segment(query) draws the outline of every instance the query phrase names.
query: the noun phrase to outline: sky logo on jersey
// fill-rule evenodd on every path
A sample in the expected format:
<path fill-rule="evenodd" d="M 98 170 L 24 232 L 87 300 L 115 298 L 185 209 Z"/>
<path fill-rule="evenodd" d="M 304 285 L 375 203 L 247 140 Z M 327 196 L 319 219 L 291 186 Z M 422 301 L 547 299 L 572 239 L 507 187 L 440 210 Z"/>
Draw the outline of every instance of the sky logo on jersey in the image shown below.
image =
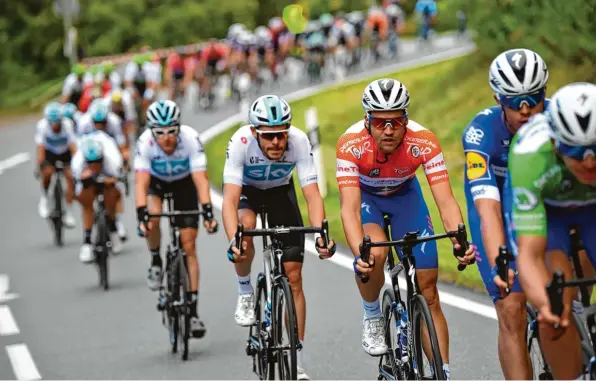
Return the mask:
<path fill-rule="evenodd" d="M 177 176 L 186 173 L 190 173 L 190 163 L 188 158 L 183 159 L 161 160 L 151 162 L 151 169 L 157 174 L 163 176 Z"/>
<path fill-rule="evenodd" d="M 295 166 L 295 163 L 277 163 L 273 164 L 267 165 L 262 165 L 244 166 L 244 176 L 251 180 L 258 181 L 279 180 L 288 177 L 292 172 Z"/>
<path fill-rule="evenodd" d="M 466 155 L 467 177 L 468 180 L 473 181 L 490 178 L 487 166 L 488 160 L 488 156 L 484 153 L 468 151 Z"/>
<path fill-rule="evenodd" d="M 55 136 L 50 135 L 46 136 L 46 143 L 51 146 L 63 145 L 67 144 L 68 140 L 69 139 L 65 136 Z"/>

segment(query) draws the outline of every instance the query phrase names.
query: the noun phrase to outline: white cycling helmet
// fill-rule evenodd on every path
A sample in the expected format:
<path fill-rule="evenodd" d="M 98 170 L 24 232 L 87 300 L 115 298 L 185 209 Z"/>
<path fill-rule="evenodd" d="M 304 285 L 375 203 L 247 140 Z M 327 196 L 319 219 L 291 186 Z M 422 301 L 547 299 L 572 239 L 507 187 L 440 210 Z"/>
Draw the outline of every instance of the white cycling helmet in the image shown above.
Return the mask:
<path fill-rule="evenodd" d="M 268 26 L 271 29 L 278 29 L 283 27 L 284 25 L 284 23 L 281 17 L 276 16 L 269 21 Z"/>
<path fill-rule="evenodd" d="M 556 140 L 568 145 L 577 146 L 587 146 L 594 145 L 596 141 L 596 112 L 597 90 L 595 84 L 584 82 L 580 82 L 567 85 L 559 89 L 553 96 L 549 105 L 548 111 L 551 122 L 550 124 L 552 137 Z"/>
<path fill-rule="evenodd" d="M 290 105 L 285 100 L 275 95 L 266 95 L 258 98 L 251 106 L 249 110 L 249 120 L 252 125 L 256 127 L 265 126 L 278 126 L 288 124 L 290 124 L 292 118 Z"/>
<path fill-rule="evenodd" d="M 103 157 L 103 145 L 98 136 L 99 136 L 97 132 L 94 132 L 83 136 L 79 144 L 79 148 L 86 162 L 95 162 L 101 160 Z"/>
<path fill-rule="evenodd" d="M 545 88 L 549 75 L 547 66 L 541 57 L 536 53 L 528 49 L 512 49 L 502 53 L 496 57 L 490 65 L 489 74 L 489 83 L 494 92 L 500 95 L 509 96 L 523 95 L 537 92 Z"/>
<path fill-rule="evenodd" d="M 171 100 L 157 100 L 148 107 L 146 114 L 147 124 L 150 128 L 159 127 L 180 126 L 180 110 L 177 104 Z"/>
<path fill-rule="evenodd" d="M 243 24 L 237 23 L 235 23 L 230 26 L 228 30 L 228 37 L 232 37 L 236 36 L 243 31 L 247 29 L 246 28 Z"/>
<path fill-rule="evenodd" d="M 355 24 L 361 22 L 364 18 L 363 13 L 360 11 L 353 11 L 347 15 L 347 20 L 351 23 Z"/>
<path fill-rule="evenodd" d="M 410 96 L 408 91 L 402 83 L 396 80 L 387 78 L 383 78 L 374 81 L 369 84 L 364 91 L 362 97 L 362 106 L 367 112 L 380 111 L 403 110 L 407 108 L 410 102 Z"/>
<path fill-rule="evenodd" d="M 400 15 L 400 9 L 398 5 L 393 3 L 389 5 L 388 5 L 385 11 L 386 11 L 386 14 L 391 17 L 396 17 Z"/>
<path fill-rule="evenodd" d="M 259 39 L 264 40 L 271 40 L 271 36 L 270 32 L 268 28 L 264 26 L 260 26 L 255 29 L 254 33 Z"/>

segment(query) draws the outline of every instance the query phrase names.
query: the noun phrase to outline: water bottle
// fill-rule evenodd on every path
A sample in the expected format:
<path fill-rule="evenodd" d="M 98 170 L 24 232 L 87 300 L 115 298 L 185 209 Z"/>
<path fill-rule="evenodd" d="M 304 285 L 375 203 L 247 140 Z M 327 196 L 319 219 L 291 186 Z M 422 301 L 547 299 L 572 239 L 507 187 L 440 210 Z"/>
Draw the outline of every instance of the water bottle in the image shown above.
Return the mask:
<path fill-rule="evenodd" d="M 399 319 L 400 319 L 397 323 L 399 343 L 399 352 L 401 356 L 401 361 L 404 363 L 408 361 L 408 333 L 407 329 L 408 321 L 408 312 L 404 308 L 402 303 L 398 302 L 397 305 L 397 311 Z"/>

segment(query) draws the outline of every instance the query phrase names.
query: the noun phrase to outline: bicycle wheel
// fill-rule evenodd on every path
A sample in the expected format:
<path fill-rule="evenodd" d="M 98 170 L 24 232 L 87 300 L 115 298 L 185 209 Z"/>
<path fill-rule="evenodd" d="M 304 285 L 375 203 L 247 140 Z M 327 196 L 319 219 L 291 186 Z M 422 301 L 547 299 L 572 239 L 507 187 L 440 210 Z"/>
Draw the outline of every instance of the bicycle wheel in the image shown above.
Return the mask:
<path fill-rule="evenodd" d="M 178 317 L 180 330 L 179 331 L 180 339 L 182 343 L 182 360 L 186 361 L 188 358 L 190 333 L 191 303 L 187 296 L 190 291 L 190 286 L 188 274 L 186 269 L 185 260 L 181 253 L 177 260 L 178 262 L 178 273 L 180 288 L 179 286 L 180 299 L 179 297 L 180 304 Z"/>
<path fill-rule="evenodd" d="M 534 380 L 553 380 L 550 368 L 546 361 L 540 346 L 539 332 L 536 313 L 533 307 L 527 304 L 526 306 L 527 314 L 527 326 L 526 337 L 527 349 L 530 357 Z"/>
<path fill-rule="evenodd" d="M 269 366 L 269 379 L 275 379 L 276 368 L 280 380 L 297 380 L 297 350 L 298 332 L 295 308 L 290 286 L 287 278 L 282 276 L 275 281 L 272 292 L 272 317 L 273 339 L 273 356 L 277 366 Z M 284 339 L 285 332 L 287 337 Z"/>
<path fill-rule="evenodd" d="M 170 247 L 168 246 L 166 254 L 166 274 L 167 278 L 166 280 L 168 296 L 168 325 L 171 347 L 171 351 L 173 354 L 178 352 L 179 323 L 178 316 L 178 312 L 174 304 L 176 302 L 180 300 L 179 293 L 180 295 L 180 290 L 179 279 L 177 274 Z"/>
<path fill-rule="evenodd" d="M 98 266 L 100 285 L 105 290 L 109 290 L 108 275 L 108 265 L 107 260 L 109 248 L 108 249 L 109 236 L 106 218 L 104 214 L 100 213 L 96 225 L 96 234 L 95 247 L 96 261 Z"/>
<path fill-rule="evenodd" d="M 259 273 L 257 281 L 255 311 L 256 320 L 255 324 L 250 327 L 249 339 L 247 345 L 247 354 L 253 357 L 253 371 L 257 373 L 261 379 L 268 374 L 267 369 L 268 365 L 267 360 L 267 351 L 268 345 L 261 332 L 266 328 L 265 315 L 265 310 L 267 299 L 266 281 L 262 273 Z"/>
<path fill-rule="evenodd" d="M 54 189 L 53 193 L 54 197 L 54 209 L 52 215 L 52 223 L 54 230 L 54 241 L 56 245 L 60 247 L 63 246 L 63 224 L 62 220 L 63 216 L 62 209 L 62 186 L 60 182 L 58 177 L 56 177 Z"/>
<path fill-rule="evenodd" d="M 440 351 L 436 332 L 429 308 L 423 296 L 417 293 L 411 300 L 411 309 L 408 313 L 413 335 L 412 339 L 411 358 L 413 368 L 420 379 L 428 379 L 445 380 L 446 378 L 443 369 L 443 362 Z M 428 343 L 430 348 L 430 353 L 426 355 L 424 349 L 424 343 Z"/>
<path fill-rule="evenodd" d="M 385 289 L 382 299 L 382 310 L 384 315 L 385 329 L 386 334 L 385 339 L 388 347 L 388 351 L 380 360 L 379 374 L 378 379 L 386 380 L 391 379 L 405 379 L 401 366 L 398 365 L 401 360 L 401 355 L 399 345 L 398 326 L 400 323 L 400 318 L 397 313 L 395 305 L 396 301 L 392 289 Z"/>

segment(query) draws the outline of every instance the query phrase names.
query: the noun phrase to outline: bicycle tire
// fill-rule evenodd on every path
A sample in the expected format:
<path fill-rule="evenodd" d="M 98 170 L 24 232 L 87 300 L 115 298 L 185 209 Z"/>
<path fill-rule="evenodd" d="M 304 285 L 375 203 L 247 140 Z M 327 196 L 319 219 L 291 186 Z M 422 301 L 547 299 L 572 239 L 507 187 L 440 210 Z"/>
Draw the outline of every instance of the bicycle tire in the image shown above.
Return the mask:
<path fill-rule="evenodd" d="M 59 180 L 59 177 L 56 177 L 54 187 L 54 210 L 52 214 L 52 222 L 54 230 L 54 241 L 57 246 L 62 247 L 63 245 L 63 224 L 62 220 L 63 216 L 62 209 L 62 186 Z"/>
<path fill-rule="evenodd" d="M 169 311 L 170 321 L 170 334 L 171 350 L 173 354 L 178 353 L 179 325 L 179 312 L 173 305 L 174 302 L 178 302 L 180 299 L 180 287 L 178 274 L 175 263 L 170 262 L 170 270 L 168 273 L 168 285 L 170 289 Z M 171 257 L 170 249 L 168 249 L 168 258 Z"/>
<path fill-rule="evenodd" d="M 255 313 L 256 319 L 254 325 L 250 326 L 249 339 L 250 351 L 247 353 L 253 357 L 253 371 L 262 379 L 267 373 L 268 364 L 267 361 L 267 342 L 261 332 L 265 329 L 265 319 L 263 319 L 265 312 L 265 307 L 267 300 L 266 280 L 262 273 L 259 273 L 257 283 L 255 297 Z"/>
<path fill-rule="evenodd" d="M 272 321 L 273 345 L 278 347 L 283 345 L 283 322 L 287 322 L 286 328 L 289 341 L 289 353 L 285 350 L 278 350 L 273 354 L 277 364 L 278 376 L 280 380 L 297 380 L 297 351 L 298 331 L 295 307 L 293 297 L 288 279 L 284 275 L 275 280 L 272 292 Z M 276 366 L 269 367 L 269 379 L 275 380 Z"/>
<path fill-rule="evenodd" d="M 380 360 L 380 367 L 384 368 L 385 372 L 392 374 L 395 380 L 401 380 L 406 379 L 401 368 L 397 364 L 397 356 L 399 356 L 399 352 L 397 332 L 396 335 L 392 335 L 391 329 L 392 325 L 392 316 L 394 320 L 394 325 L 396 328 L 400 318 L 394 306 L 396 299 L 393 290 L 385 288 L 382 298 L 382 309 L 384 317 L 386 338 L 385 339 L 388 347 L 388 351 Z M 381 371 L 381 368 L 378 379 L 387 379 Z"/>
<path fill-rule="evenodd" d="M 437 335 L 430 311 L 426 301 L 421 294 L 417 294 L 412 297 L 410 305 L 409 318 L 412 329 L 412 347 L 410 360 L 412 365 L 412 369 L 416 369 L 419 375 L 422 375 L 423 365 L 423 357 L 426 356 L 423 349 L 423 337 L 420 333 L 426 331 L 430 341 L 432 359 L 430 364 L 435 377 L 430 378 L 426 377 L 422 377 L 422 379 L 428 379 L 445 380 L 446 378 L 443 368 L 443 360 L 441 356 Z M 422 321 L 425 323 L 423 327 Z"/>
<path fill-rule="evenodd" d="M 107 223 L 105 215 L 99 215 L 96 225 L 96 237 L 94 250 L 96 255 L 96 261 L 98 266 L 100 286 L 105 290 L 109 290 L 108 277 L 108 265 L 107 261 L 108 253 L 108 247 L 109 237 Z"/>
<path fill-rule="evenodd" d="M 184 362 L 188 359 L 190 332 L 190 325 L 191 311 L 190 302 L 187 297 L 188 293 L 190 290 L 189 277 L 186 269 L 185 260 L 181 253 L 179 255 L 178 262 L 178 275 L 180 282 L 180 288 L 181 296 L 179 300 L 181 301 L 181 309 L 182 313 L 179 313 L 179 325 L 181 326 L 180 335 L 182 342 L 183 351 L 181 357 Z"/>
<path fill-rule="evenodd" d="M 538 327 L 536 320 L 537 318 L 535 311 L 532 306 L 526 304 L 527 318 L 526 342 L 531 364 L 534 380 L 554 380 L 553 376 L 545 358 L 540 345 L 540 341 Z"/>

